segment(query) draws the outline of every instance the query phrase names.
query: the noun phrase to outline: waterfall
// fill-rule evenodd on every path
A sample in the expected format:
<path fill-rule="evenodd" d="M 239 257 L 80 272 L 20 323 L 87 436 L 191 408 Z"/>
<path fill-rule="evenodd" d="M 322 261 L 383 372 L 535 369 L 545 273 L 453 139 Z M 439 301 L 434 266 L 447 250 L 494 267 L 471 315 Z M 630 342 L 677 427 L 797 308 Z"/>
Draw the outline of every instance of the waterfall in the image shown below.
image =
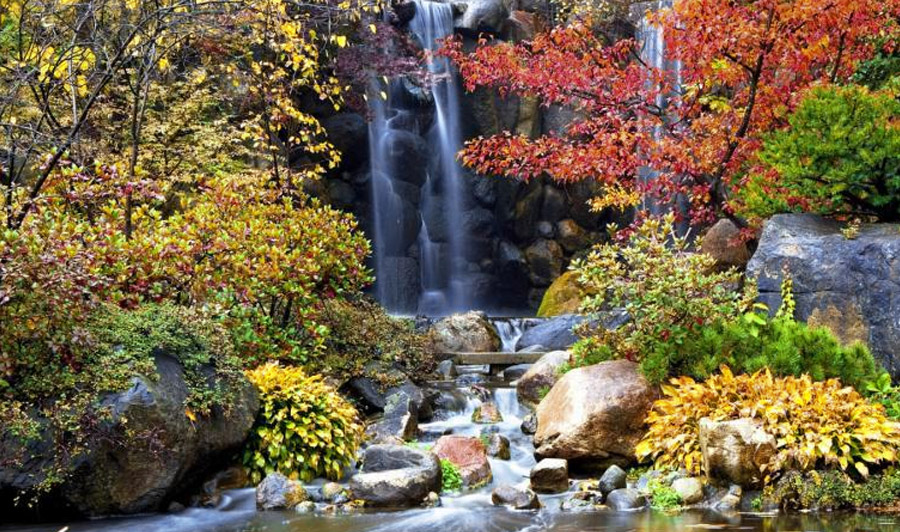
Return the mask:
<path fill-rule="evenodd" d="M 440 47 L 440 40 L 453 33 L 453 13 L 450 3 L 415 0 L 416 12 L 409 29 L 428 53 L 428 71 L 433 81 L 425 91 L 413 88 L 407 79 L 391 79 L 385 87 L 376 82 L 368 98 L 372 117 L 370 125 L 370 154 L 376 278 L 375 295 L 390 312 L 441 315 L 470 307 L 463 278 L 467 265 L 465 260 L 466 240 L 462 226 L 463 174 L 455 157 L 462 145 L 460 121 L 460 92 L 453 67 L 447 59 L 430 55 Z M 425 99 L 433 106 L 434 116 L 430 124 L 416 111 Z"/>

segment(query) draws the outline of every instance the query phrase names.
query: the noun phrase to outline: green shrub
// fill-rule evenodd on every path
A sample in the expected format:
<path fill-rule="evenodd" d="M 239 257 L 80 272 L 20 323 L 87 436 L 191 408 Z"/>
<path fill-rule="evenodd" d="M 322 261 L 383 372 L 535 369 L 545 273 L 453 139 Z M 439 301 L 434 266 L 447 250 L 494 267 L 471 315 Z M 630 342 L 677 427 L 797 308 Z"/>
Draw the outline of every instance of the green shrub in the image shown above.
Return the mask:
<path fill-rule="evenodd" d="M 877 402 L 883 405 L 888 416 L 894 419 L 900 419 L 900 386 L 893 386 L 891 382 L 891 376 L 887 373 L 883 373 L 876 379 L 866 383 L 864 390 L 868 395 L 870 400 Z"/>
<path fill-rule="evenodd" d="M 681 507 L 683 502 L 681 496 L 669 485 L 667 485 L 657 479 L 653 479 L 647 484 L 646 494 L 650 500 L 651 507 L 656 510 L 663 511 L 674 511 Z"/>
<path fill-rule="evenodd" d="M 610 352 L 584 351 L 583 358 L 623 358 L 638 361 L 649 380 L 659 383 L 674 372 L 666 354 L 705 324 L 737 317 L 751 304 L 754 294 L 748 291 L 740 293 L 735 290 L 741 281 L 738 271 L 714 272 L 714 261 L 710 256 L 689 251 L 689 239 L 677 235 L 674 229 L 674 216 L 670 214 L 662 218 L 648 218 L 634 228 L 625 246 L 606 244 L 598 246 L 585 258 L 573 263 L 587 294 L 583 306 L 584 312 L 595 313 L 615 308 L 625 308 L 631 319 L 613 332 L 599 326 L 587 332 L 587 336 L 595 338 L 591 347 L 602 346 Z"/>
<path fill-rule="evenodd" d="M 788 473 L 774 486 L 766 491 L 766 496 L 785 509 L 806 509 L 829 510 L 894 506 L 900 498 L 900 471 L 890 469 L 879 475 L 874 475 L 863 481 L 856 481 L 845 473 L 838 471 L 814 471 L 805 473 L 795 472 Z"/>
<path fill-rule="evenodd" d="M 463 486 L 463 481 L 458 468 L 454 463 L 446 459 L 441 459 L 440 461 L 442 472 L 442 493 L 459 492 Z"/>
<path fill-rule="evenodd" d="M 340 480 L 346 467 L 355 460 L 357 450 L 363 438 L 363 431 L 356 409 L 318 376 L 308 376 L 301 368 L 280 366 L 276 363 L 269 363 L 247 372 L 247 376 L 260 392 L 261 409 L 243 455 L 243 462 L 250 472 L 253 481 L 258 482 L 266 475 L 277 471 L 290 478 L 308 481 L 320 476 Z"/>
<path fill-rule="evenodd" d="M 860 86 L 822 87 L 812 90 L 789 118 L 790 128 L 771 133 L 759 154 L 761 168 L 750 176 L 738 189 L 739 211 L 752 218 L 763 218 L 779 212 L 813 212 L 825 215 L 868 215 L 883 221 L 900 221 L 900 128 L 898 122 L 900 103 L 890 92 L 874 92 Z"/>

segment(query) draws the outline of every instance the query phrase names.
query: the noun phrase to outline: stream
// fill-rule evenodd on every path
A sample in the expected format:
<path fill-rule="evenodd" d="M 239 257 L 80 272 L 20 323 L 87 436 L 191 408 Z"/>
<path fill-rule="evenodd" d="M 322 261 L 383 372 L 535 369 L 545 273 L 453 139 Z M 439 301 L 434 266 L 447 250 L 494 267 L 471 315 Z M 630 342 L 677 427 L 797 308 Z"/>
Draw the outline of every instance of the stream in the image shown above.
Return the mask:
<path fill-rule="evenodd" d="M 622 512 L 599 510 L 585 512 L 563 511 L 559 507 L 569 494 L 541 495 L 544 508 L 538 511 L 517 511 L 491 505 L 490 496 L 492 488 L 500 484 L 528 484 L 527 476 L 534 463 L 532 439 L 521 432 L 520 425 L 526 411 L 517 400 L 515 388 L 500 380 L 488 381 L 481 368 L 461 368 L 463 371 L 456 383 L 439 384 L 450 408 L 438 412 L 434 421 L 420 424 L 420 440 L 412 445 L 427 445 L 446 433 L 477 436 L 488 426 L 510 439 L 511 459 L 507 461 L 490 458 L 494 481 L 484 488 L 462 494 L 443 495 L 441 507 L 398 511 L 360 511 L 349 514 L 276 512 L 256 512 L 254 489 L 233 490 L 225 493 L 217 508 L 190 508 L 178 513 L 82 522 L 18 526 L 0 526 L 0 532 L 86 532 L 138 531 L 143 532 L 451 532 L 525 532 L 726 530 L 759 531 L 879 531 L 900 530 L 900 517 L 850 513 L 758 514 L 691 512 L 674 515 L 654 511 Z M 491 426 L 474 424 L 470 415 L 481 402 L 471 388 L 473 381 L 489 390 L 503 417 L 503 422 Z"/>

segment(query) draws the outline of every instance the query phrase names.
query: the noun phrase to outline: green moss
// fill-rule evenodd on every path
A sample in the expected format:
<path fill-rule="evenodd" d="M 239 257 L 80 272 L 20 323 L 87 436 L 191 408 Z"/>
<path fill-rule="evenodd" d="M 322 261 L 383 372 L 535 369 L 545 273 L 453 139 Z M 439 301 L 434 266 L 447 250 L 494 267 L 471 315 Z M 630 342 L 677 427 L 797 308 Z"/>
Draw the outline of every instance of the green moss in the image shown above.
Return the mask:
<path fill-rule="evenodd" d="M 576 272 L 569 271 L 564 273 L 554 281 L 544 294 L 541 304 L 537 313 L 537 317 L 550 317 L 575 312 L 579 309 L 584 293 L 582 288 L 578 282 L 579 274 Z"/>
<path fill-rule="evenodd" d="M 674 511 L 680 509 L 683 502 L 680 495 L 670 486 L 665 484 L 657 479 L 653 479 L 648 483 L 646 493 L 650 500 L 651 506 L 654 510 L 665 511 Z"/>
<path fill-rule="evenodd" d="M 878 475 L 874 475 L 865 480 L 857 481 L 841 471 L 811 472 L 803 474 L 795 472 L 788 473 L 773 487 L 767 490 L 766 496 L 782 507 L 788 509 L 809 509 L 828 510 L 887 507 L 896 505 L 900 498 L 900 471 L 892 469 Z"/>

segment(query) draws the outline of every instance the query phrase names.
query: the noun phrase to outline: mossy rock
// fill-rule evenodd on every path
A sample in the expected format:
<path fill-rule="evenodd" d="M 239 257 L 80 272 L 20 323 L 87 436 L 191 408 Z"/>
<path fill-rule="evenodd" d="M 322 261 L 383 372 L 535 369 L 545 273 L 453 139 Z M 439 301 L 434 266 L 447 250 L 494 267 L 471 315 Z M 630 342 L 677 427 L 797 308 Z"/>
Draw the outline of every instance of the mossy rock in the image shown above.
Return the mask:
<path fill-rule="evenodd" d="M 567 271 L 556 279 L 547 290 L 543 298 L 537 314 L 538 317 L 549 317 L 562 315 L 576 313 L 580 307 L 584 292 L 578 281 L 578 273 L 571 271 Z"/>

